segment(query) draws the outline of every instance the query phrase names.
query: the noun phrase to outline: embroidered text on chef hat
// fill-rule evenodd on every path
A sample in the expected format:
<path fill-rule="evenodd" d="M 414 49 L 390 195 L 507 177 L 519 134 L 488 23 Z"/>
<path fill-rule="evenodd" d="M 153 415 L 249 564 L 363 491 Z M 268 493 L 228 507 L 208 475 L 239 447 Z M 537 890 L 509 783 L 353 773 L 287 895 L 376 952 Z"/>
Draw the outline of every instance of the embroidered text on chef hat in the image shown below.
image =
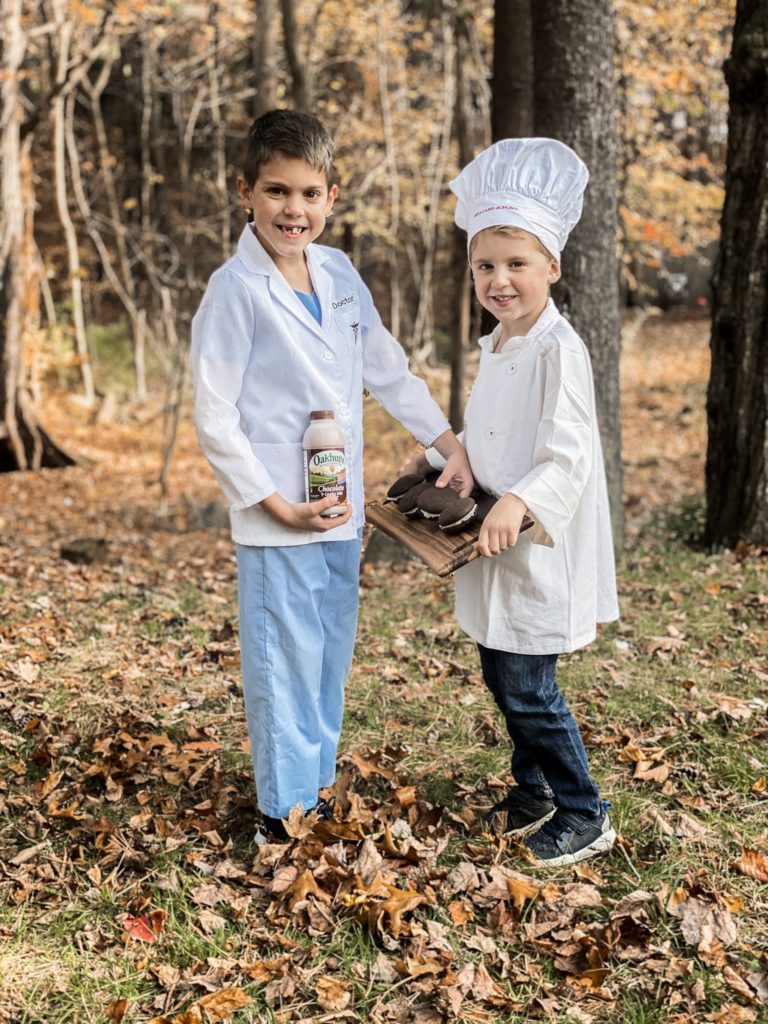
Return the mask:
<path fill-rule="evenodd" d="M 558 261 L 569 234 L 581 215 L 583 195 L 589 176 L 588 169 L 574 151 L 559 141 L 543 138 L 501 140 L 482 152 L 449 183 L 458 200 L 455 215 L 456 224 L 468 232 L 468 244 L 478 232 L 492 226 L 507 225 L 521 228 L 535 235 Z"/>

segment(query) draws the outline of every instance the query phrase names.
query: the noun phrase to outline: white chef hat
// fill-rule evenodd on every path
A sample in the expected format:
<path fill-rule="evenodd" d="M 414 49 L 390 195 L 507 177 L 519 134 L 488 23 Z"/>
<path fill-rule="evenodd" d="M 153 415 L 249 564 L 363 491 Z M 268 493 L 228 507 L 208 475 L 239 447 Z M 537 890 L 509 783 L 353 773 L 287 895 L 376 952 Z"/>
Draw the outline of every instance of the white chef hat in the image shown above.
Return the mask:
<path fill-rule="evenodd" d="M 555 259 L 559 260 L 569 234 L 581 215 L 583 194 L 589 178 L 587 167 L 572 149 L 558 141 L 545 138 L 501 140 L 483 151 L 449 184 L 458 200 L 455 215 L 455 223 L 468 232 L 468 245 L 477 233 L 489 227 L 503 225 L 519 227 L 535 235 Z"/>

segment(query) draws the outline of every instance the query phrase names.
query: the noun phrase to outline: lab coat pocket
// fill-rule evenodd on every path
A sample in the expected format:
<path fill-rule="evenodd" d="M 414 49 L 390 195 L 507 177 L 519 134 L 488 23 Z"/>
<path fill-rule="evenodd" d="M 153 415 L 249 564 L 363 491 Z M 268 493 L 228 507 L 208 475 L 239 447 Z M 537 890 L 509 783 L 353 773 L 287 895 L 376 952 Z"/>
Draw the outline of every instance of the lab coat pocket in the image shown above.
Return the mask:
<path fill-rule="evenodd" d="M 351 356 L 359 349 L 360 335 L 360 306 L 356 300 L 343 306 L 333 314 L 338 328 L 345 339 L 348 351 Z"/>
<path fill-rule="evenodd" d="M 281 496 L 291 503 L 305 502 L 303 448 L 301 444 L 293 443 L 276 444 L 251 441 L 251 448 L 258 459 L 262 462 Z"/>

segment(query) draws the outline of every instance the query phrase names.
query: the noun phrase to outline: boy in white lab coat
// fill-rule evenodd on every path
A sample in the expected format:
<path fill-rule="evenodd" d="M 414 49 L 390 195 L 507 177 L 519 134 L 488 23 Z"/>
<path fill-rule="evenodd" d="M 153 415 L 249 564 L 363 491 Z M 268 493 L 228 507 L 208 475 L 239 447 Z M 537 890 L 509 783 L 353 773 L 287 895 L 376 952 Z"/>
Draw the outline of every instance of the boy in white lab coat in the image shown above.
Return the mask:
<path fill-rule="evenodd" d="M 575 721 L 556 683 L 557 655 L 578 649 L 595 639 L 596 623 L 618 618 L 610 521 L 590 362 L 586 346 L 549 299 L 549 286 L 560 277 L 559 257 L 568 235 L 580 216 L 588 171 L 576 154 L 561 143 L 546 139 L 503 140 L 483 152 L 450 184 L 457 197 L 456 224 L 468 231 L 470 263 L 477 299 L 500 321 L 491 335 L 480 339 L 481 357 L 477 378 L 465 411 L 464 443 L 477 484 L 499 499 L 483 523 L 478 542 L 481 557 L 456 573 L 456 607 L 459 624 L 478 643 L 484 679 L 503 714 L 514 746 L 512 772 L 517 785 L 489 813 L 508 833 L 524 840 L 539 862 L 554 866 L 573 863 L 610 848 L 616 837 L 589 771 L 586 753 Z M 412 471 L 442 464 L 430 451 L 407 467 Z M 519 534 L 524 514 L 534 519 L 533 528 Z"/>
<path fill-rule="evenodd" d="M 192 325 L 192 357 L 198 439 L 229 501 L 232 534 L 237 550 L 240 636 L 245 704 L 262 826 L 256 841 L 288 839 L 283 820 L 294 807 L 328 813 L 317 792 L 334 783 L 337 745 L 342 721 L 344 683 L 351 663 L 357 616 L 359 555 L 364 515 L 362 451 L 362 395 L 365 387 L 424 444 L 432 444 L 448 459 L 440 484 L 452 483 L 463 496 L 474 485 L 465 452 L 423 382 L 410 374 L 404 352 L 383 325 L 364 283 L 343 252 L 316 244 L 339 190 L 332 182 L 333 142 L 321 123 L 311 115 L 285 110 L 265 114 L 251 125 L 238 192 L 249 218 L 234 256 L 213 274 Z M 337 518 L 322 517 L 337 497 L 305 502 L 302 439 L 312 410 L 332 410 L 344 433 L 348 509 Z"/>

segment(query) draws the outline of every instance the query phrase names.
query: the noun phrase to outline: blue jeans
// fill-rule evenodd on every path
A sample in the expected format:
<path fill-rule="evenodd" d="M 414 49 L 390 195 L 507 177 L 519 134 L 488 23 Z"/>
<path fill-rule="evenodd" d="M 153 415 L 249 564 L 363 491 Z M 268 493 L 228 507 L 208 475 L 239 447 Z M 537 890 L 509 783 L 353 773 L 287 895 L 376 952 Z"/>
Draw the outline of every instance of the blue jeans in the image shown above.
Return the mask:
<path fill-rule="evenodd" d="M 360 549 L 359 540 L 327 541 L 284 547 L 237 546 L 240 639 L 245 707 L 254 769 L 258 807 L 271 817 L 284 817 L 298 803 L 306 810 L 316 804 L 319 789 L 335 782 L 337 747 L 342 723 L 345 683 L 351 665 L 357 623 Z"/>
<path fill-rule="evenodd" d="M 603 813 L 597 787 L 590 777 L 586 753 L 576 722 L 556 682 L 556 666 L 558 655 L 527 655 L 494 650 L 478 645 L 484 679 L 505 719 L 507 730 L 514 745 L 511 767 L 516 783 L 534 796 L 552 799 L 558 808 L 593 816 Z"/>

